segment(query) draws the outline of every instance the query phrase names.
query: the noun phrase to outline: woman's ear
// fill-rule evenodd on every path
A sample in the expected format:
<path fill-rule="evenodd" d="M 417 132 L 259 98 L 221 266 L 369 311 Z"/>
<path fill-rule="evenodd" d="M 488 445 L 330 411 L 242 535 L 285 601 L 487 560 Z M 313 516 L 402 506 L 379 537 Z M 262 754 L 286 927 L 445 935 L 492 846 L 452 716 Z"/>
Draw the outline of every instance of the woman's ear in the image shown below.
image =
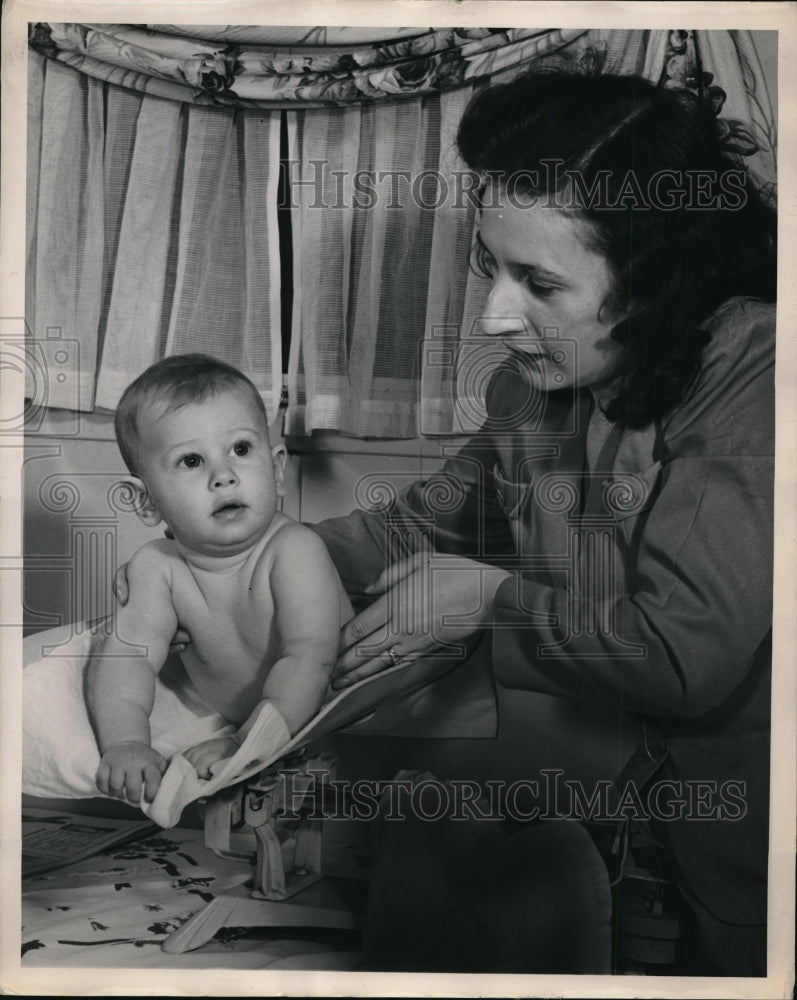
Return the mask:
<path fill-rule="evenodd" d="M 158 525 L 162 519 L 160 512 L 155 505 L 145 482 L 137 476 L 130 475 L 123 480 L 124 484 L 131 490 L 131 507 L 142 522 L 151 528 Z"/>
<path fill-rule="evenodd" d="M 272 447 L 272 458 L 277 495 L 281 497 L 285 496 L 286 490 L 284 481 L 285 469 L 287 458 L 287 451 L 285 445 L 281 443 Z"/>
<path fill-rule="evenodd" d="M 646 307 L 646 303 L 642 299 L 632 298 L 628 295 L 622 296 L 615 290 L 607 295 L 598 310 L 598 320 L 616 327 L 642 313 Z"/>

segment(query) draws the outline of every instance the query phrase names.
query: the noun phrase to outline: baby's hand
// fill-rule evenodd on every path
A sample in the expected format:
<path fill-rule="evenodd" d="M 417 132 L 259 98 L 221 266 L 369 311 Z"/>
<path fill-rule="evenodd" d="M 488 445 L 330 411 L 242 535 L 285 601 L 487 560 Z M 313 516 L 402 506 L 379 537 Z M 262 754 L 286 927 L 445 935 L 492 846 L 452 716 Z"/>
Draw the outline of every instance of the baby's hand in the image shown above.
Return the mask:
<path fill-rule="evenodd" d="M 193 765 L 199 778 L 212 778 L 211 767 L 219 761 L 233 756 L 241 744 L 234 734 L 227 737 L 219 737 L 205 741 L 183 752 L 183 756 Z"/>
<path fill-rule="evenodd" d="M 137 742 L 125 742 L 109 748 L 102 755 L 96 781 L 99 792 L 116 798 L 125 799 L 132 804 L 140 805 L 142 789 L 145 793 L 145 800 L 150 803 L 154 798 L 160 784 L 161 777 L 167 766 L 167 761 L 149 745 Z"/>

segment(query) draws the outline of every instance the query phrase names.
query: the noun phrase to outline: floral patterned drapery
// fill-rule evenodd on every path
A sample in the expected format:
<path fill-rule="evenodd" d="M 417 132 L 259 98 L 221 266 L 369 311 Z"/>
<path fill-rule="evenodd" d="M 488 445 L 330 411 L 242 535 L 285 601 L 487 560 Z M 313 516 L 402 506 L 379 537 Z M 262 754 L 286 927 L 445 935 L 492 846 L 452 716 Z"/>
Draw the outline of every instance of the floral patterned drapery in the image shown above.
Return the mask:
<path fill-rule="evenodd" d="M 362 40 L 362 31 L 343 29 L 330 36 L 331 29 L 308 28 L 289 36 L 291 44 L 270 39 L 285 39 L 284 29 L 238 29 L 231 32 L 227 26 L 201 32 L 199 26 L 183 26 L 180 35 L 148 25 L 64 23 L 34 23 L 30 30 L 30 47 L 97 79 L 141 92 L 195 104 L 270 108 L 290 106 L 332 106 L 357 101 L 440 92 L 501 71 L 521 66 L 586 34 L 585 28 L 560 30 L 475 28 L 395 29 L 387 38 Z"/>

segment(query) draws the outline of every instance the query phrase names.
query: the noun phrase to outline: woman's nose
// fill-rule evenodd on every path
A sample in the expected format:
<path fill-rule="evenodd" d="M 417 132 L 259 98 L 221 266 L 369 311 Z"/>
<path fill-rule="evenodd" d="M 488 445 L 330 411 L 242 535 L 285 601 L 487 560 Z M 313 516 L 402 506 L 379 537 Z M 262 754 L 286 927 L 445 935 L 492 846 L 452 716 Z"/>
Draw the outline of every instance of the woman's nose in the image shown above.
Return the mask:
<path fill-rule="evenodd" d="M 485 336 L 504 338 L 511 336 L 519 336 L 528 335 L 529 331 L 527 321 L 521 315 L 498 315 L 485 310 L 479 321 L 480 330 Z"/>
<path fill-rule="evenodd" d="M 479 322 L 482 333 L 487 336 L 502 337 L 529 334 L 529 325 L 523 314 L 520 303 L 511 282 L 499 276 L 494 282 L 486 301 Z"/>

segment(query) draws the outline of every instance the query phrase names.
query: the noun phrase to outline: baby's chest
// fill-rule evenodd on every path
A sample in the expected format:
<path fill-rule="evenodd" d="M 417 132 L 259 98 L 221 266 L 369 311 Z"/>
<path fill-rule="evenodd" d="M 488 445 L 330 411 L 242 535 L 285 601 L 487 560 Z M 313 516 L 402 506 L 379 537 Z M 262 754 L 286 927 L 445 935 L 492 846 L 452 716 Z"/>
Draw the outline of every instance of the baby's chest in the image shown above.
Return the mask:
<path fill-rule="evenodd" d="M 222 577 L 198 581 L 192 578 L 175 581 L 172 592 L 174 607 L 180 625 L 190 633 L 195 652 L 212 663 L 221 655 L 227 658 L 230 654 L 245 655 L 260 661 L 268 648 L 273 630 L 274 606 L 269 594 L 257 593 L 250 587 Z"/>

